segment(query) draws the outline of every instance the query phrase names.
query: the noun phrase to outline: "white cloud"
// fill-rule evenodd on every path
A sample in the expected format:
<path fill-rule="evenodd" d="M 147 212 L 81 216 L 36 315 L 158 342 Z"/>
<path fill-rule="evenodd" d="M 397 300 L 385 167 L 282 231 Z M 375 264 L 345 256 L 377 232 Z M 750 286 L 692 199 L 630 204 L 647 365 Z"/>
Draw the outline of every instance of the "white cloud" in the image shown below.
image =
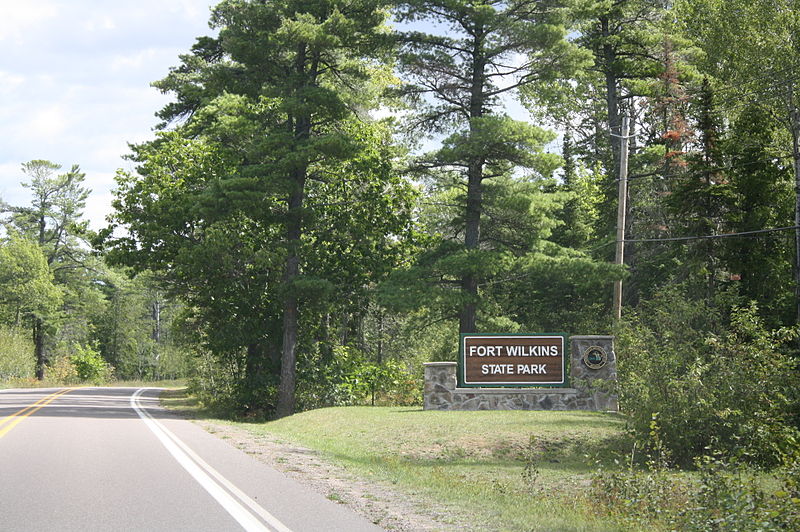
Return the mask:
<path fill-rule="evenodd" d="M 0 62 L 0 173 L 0 198 L 16 205 L 25 205 L 30 200 L 18 183 L 23 178 L 19 164 L 34 159 L 47 159 L 67 167 L 78 163 L 86 174 L 86 186 L 94 191 L 87 205 L 86 216 L 94 227 L 101 227 L 110 208 L 110 194 L 116 169 L 133 165 L 121 157 L 129 152 L 127 143 L 144 141 L 153 137 L 152 127 L 159 121 L 153 114 L 170 100 L 149 84 L 165 76 L 170 67 L 179 64 L 178 55 L 188 51 L 197 37 L 211 33 L 207 25 L 210 7 L 219 0 L 119 0 L 112 2 L 93 0 L 0 0 L 0 44 L 4 49 Z"/>
<path fill-rule="evenodd" d="M 149 48 L 130 54 L 121 54 L 117 55 L 112 58 L 110 67 L 112 71 L 118 72 L 121 71 L 127 71 L 133 69 L 139 69 L 151 63 L 153 58 L 159 55 L 160 50 L 153 48 Z"/>
<path fill-rule="evenodd" d="M 29 191 L 21 186 L 21 181 L 23 177 L 20 164 L 6 163 L 0 165 L 0 200 L 14 206 L 27 204 L 29 201 Z"/>
<path fill-rule="evenodd" d="M 55 104 L 41 108 L 35 111 L 27 121 L 18 125 L 20 135 L 31 140 L 46 141 L 52 141 L 56 140 L 66 132 L 69 122 L 66 111 L 62 106 Z"/>
<path fill-rule="evenodd" d="M 108 31 L 116 29 L 117 25 L 112 17 L 105 15 L 97 15 L 83 22 L 83 29 L 89 32 L 102 31 Z"/>
<path fill-rule="evenodd" d="M 0 42 L 11 40 L 18 44 L 23 41 L 29 32 L 44 21 L 55 18 L 59 12 L 58 6 L 54 3 L 39 0 L 19 2 L 14 0 L 0 0 L 0 35 Z"/>
<path fill-rule="evenodd" d="M 7 95 L 15 91 L 26 81 L 26 77 L 22 75 L 4 71 L 0 71 L 0 94 Z"/>
<path fill-rule="evenodd" d="M 203 21 L 207 21 L 209 16 L 209 4 L 204 2 L 199 2 L 196 0 L 180 0 L 178 3 L 182 11 L 187 17 L 195 19 L 202 19 Z"/>
<path fill-rule="evenodd" d="M 21 165 L 13 163 L 4 163 L 0 165 L 0 176 L 4 176 L 4 178 L 0 178 L 0 198 L 5 199 L 9 190 L 20 188 L 19 185 L 19 179 L 13 178 L 5 178 L 5 176 L 11 176 L 15 174 L 21 174 L 20 169 Z"/>
<path fill-rule="evenodd" d="M 107 191 L 100 192 L 93 189 L 89 200 L 86 204 L 84 211 L 84 218 L 90 220 L 90 226 L 97 231 L 106 225 L 106 218 L 112 211 L 111 203 L 113 196 L 111 192 Z M 85 183 L 94 183 L 96 176 L 87 173 Z"/>

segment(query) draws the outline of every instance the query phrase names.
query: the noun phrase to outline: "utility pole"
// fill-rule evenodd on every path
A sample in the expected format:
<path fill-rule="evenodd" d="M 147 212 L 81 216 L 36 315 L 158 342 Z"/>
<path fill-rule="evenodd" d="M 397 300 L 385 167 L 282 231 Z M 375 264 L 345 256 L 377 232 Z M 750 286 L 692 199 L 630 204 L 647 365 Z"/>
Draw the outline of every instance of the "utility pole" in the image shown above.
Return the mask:
<path fill-rule="evenodd" d="M 628 159 L 629 121 L 629 117 L 625 114 L 622 121 L 622 129 L 620 139 L 620 153 L 618 187 L 618 203 L 616 245 L 615 264 L 624 265 L 624 243 L 625 235 L 627 187 Z M 621 320 L 622 298 L 622 280 L 617 280 L 614 284 L 614 292 L 613 309 L 615 322 Z"/>
<path fill-rule="evenodd" d="M 796 318 L 796 323 L 800 323 L 800 111 L 794 102 L 793 88 L 790 84 L 789 96 L 790 100 L 790 109 L 791 128 L 793 143 L 793 167 L 795 179 L 795 253 L 794 267 Z"/>

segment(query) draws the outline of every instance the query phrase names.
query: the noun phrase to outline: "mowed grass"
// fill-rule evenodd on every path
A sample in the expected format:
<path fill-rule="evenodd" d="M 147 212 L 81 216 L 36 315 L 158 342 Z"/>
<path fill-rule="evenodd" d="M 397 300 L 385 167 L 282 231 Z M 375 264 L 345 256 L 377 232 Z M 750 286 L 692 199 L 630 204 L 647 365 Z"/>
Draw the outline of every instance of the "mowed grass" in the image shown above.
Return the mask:
<path fill-rule="evenodd" d="M 512 411 L 442 412 L 400 407 L 339 407 L 320 409 L 265 423 L 235 423 L 255 434 L 271 434 L 316 450 L 358 475 L 391 483 L 398 489 L 422 499 L 437 515 L 451 515 L 455 521 L 469 524 L 471 530 L 561 531 L 584 530 L 619 530 L 618 526 L 601 515 L 602 511 L 593 504 L 590 489 L 592 475 L 599 465 L 614 467 L 614 461 L 624 450 L 624 421 L 618 415 L 589 412 L 532 412 Z"/>

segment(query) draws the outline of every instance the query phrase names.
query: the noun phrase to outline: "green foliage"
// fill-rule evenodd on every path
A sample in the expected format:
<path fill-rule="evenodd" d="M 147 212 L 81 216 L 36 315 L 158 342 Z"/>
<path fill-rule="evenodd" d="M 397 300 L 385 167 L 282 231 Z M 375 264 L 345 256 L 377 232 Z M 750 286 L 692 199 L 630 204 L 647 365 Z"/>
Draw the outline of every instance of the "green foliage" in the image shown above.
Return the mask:
<path fill-rule="evenodd" d="M 771 154 L 780 150 L 780 126 L 769 112 L 757 105 L 744 107 L 731 129 L 730 136 L 724 147 L 733 161 L 749 161 L 746 166 L 731 169 L 728 173 L 730 180 L 729 188 L 733 198 L 728 207 L 727 223 L 732 231 L 743 232 L 794 224 L 795 186 L 789 161 L 776 161 Z M 757 301 L 761 310 L 773 326 L 795 323 L 797 319 L 792 272 L 795 249 L 785 236 L 780 234 L 768 234 L 756 239 L 735 239 L 724 244 L 718 254 L 731 273 L 738 274 L 741 294 L 749 300 Z"/>
<path fill-rule="evenodd" d="M 416 405 L 421 403 L 421 382 L 408 373 L 402 364 L 394 360 L 387 360 L 379 364 L 372 362 L 360 351 L 352 347 L 338 346 L 333 349 L 332 356 L 326 360 L 320 356 L 301 359 L 298 398 L 300 404 L 304 409 L 317 408 L 324 406 L 342 406 L 368 404 Z"/>
<path fill-rule="evenodd" d="M 786 354 L 787 342 L 797 337 L 796 329 L 766 330 L 755 306 L 733 307 L 728 319 L 719 308 L 706 303 L 688 300 L 677 291 L 665 293 L 644 305 L 618 330 L 621 408 L 628 414 L 634 435 L 646 440 L 653 415 L 657 415 L 664 444 L 676 464 L 688 466 L 712 444 L 723 451 L 740 453 L 742 459 L 755 464 L 770 466 L 793 460 L 800 450 L 798 431 L 791 416 L 798 409 L 798 373 L 792 357 Z"/>
<path fill-rule="evenodd" d="M 20 329 L 0 325 L 0 383 L 6 382 L 12 379 L 24 379 L 33 377 L 35 366 L 35 360 L 33 352 L 33 345 L 28 335 L 24 334 Z"/>
<path fill-rule="evenodd" d="M 364 300 L 369 284 L 382 277 L 401 257 L 410 220 L 411 189 L 392 169 L 389 131 L 367 116 L 390 79 L 384 5 L 376 2 L 265 2 L 228 0 L 214 7 L 210 24 L 219 30 L 219 38 L 203 38 L 156 87 L 175 96 L 176 102 L 165 107 L 159 115 L 176 128 L 134 149 L 138 175 L 119 174 L 115 223 L 127 229 L 128 237 L 108 239 L 112 260 L 143 270 L 150 268 L 163 275 L 176 293 L 188 299 L 198 344 L 219 356 L 223 367 L 233 358 L 241 384 L 239 400 L 248 409 L 266 410 L 274 405 L 266 391 L 281 374 L 280 414 L 285 415 L 294 410 L 294 369 L 301 349 L 315 352 L 314 334 L 329 315 L 347 315 Z"/>
<path fill-rule="evenodd" d="M 632 467 L 619 472 L 601 472 L 595 475 L 592 486 L 592 500 L 600 503 L 605 510 L 626 526 L 653 527 L 694 532 L 732 532 L 756 530 L 771 532 L 799 529 L 800 523 L 800 497 L 797 489 L 799 467 L 797 462 L 768 476 L 756 470 L 749 469 L 735 460 L 725 459 L 717 452 L 697 458 L 697 474 L 688 476 L 664 469 L 637 470 Z"/>
<path fill-rule="evenodd" d="M 549 240 L 560 222 L 557 218 L 568 196 L 562 192 L 551 192 L 551 180 L 536 178 L 521 179 L 503 176 L 484 183 L 481 241 L 480 249 L 468 250 L 452 236 L 460 234 L 465 194 L 457 190 L 450 190 L 431 197 L 422 210 L 421 219 L 429 233 L 423 248 L 416 254 L 415 262 L 395 270 L 379 290 L 381 302 L 396 311 L 411 312 L 424 309 L 431 319 L 453 319 L 469 296 L 460 288 L 460 280 L 465 274 L 479 277 L 477 306 L 478 322 L 482 329 L 496 332 L 522 330 L 579 331 L 608 329 L 608 313 L 603 311 L 610 297 L 612 280 L 623 275 L 622 269 L 595 260 L 585 253 L 557 245 Z"/>
<path fill-rule="evenodd" d="M 800 525 L 800 500 L 796 488 L 798 476 L 798 464 L 783 470 L 778 471 L 774 475 L 778 489 L 765 482 L 760 482 L 759 476 L 734 461 L 711 455 L 702 457 L 698 462 L 698 468 L 700 475 L 696 505 L 686 521 L 684 529 L 691 532 L 754 530 L 777 531 L 798 529 Z"/>
<path fill-rule="evenodd" d="M 169 298 L 155 276 L 145 272 L 131 279 L 122 271 L 106 268 L 101 278 L 101 299 L 90 312 L 91 336 L 105 360 L 115 367 L 115 374 L 118 379 L 143 380 L 173 379 L 188 376 L 188 351 L 178 344 L 174 330 L 176 322 L 182 317 L 183 306 L 174 298 Z"/>
<path fill-rule="evenodd" d="M 69 356 L 62 355 L 60 356 L 51 357 L 47 364 L 45 381 L 58 385 L 71 385 L 75 384 L 79 381 L 76 368 L 72 363 Z"/>
<path fill-rule="evenodd" d="M 538 250 L 515 262 L 506 279 L 501 278 L 490 285 L 497 308 L 497 312 L 519 324 L 522 330 L 545 331 L 566 331 L 574 334 L 578 331 L 597 331 L 608 330 L 610 326 L 608 309 L 611 281 L 624 275 L 620 268 L 608 263 L 597 261 L 583 253 L 546 243 Z"/>
<path fill-rule="evenodd" d="M 428 306 L 413 312 L 405 313 L 398 313 L 386 312 L 394 321 L 393 327 L 385 332 L 382 359 L 391 358 L 405 362 L 419 381 L 423 377 L 423 363 L 431 361 L 455 361 L 457 354 L 457 349 L 453 347 L 458 344 L 458 322 L 454 319 L 444 320 L 438 315 L 436 307 Z"/>
<path fill-rule="evenodd" d="M 47 160 L 33 160 L 22 164 L 22 171 L 29 179 L 22 183 L 22 187 L 30 189 L 32 197 L 31 205 L 14 209 L 10 224 L 40 244 L 51 262 L 55 259 L 68 260 L 68 255 L 79 237 L 86 231 L 87 223 L 80 220 L 90 190 L 82 186 L 86 176 L 77 165 L 73 165 L 69 171 L 61 174 L 55 174 L 62 166 Z"/>
<path fill-rule="evenodd" d="M 242 355 L 249 360 L 235 366 L 242 385 L 229 388 L 227 379 L 212 379 L 201 386 L 201 390 L 214 383 L 226 383 L 219 393 L 225 396 L 234 389 L 242 408 L 265 410 L 275 403 L 265 391 L 275 384 L 282 337 L 281 301 L 290 293 L 298 297 L 308 318 L 302 320 L 301 349 L 313 352 L 318 348 L 312 339 L 325 337 L 330 317 L 357 314 L 368 299 L 369 286 L 381 279 L 406 254 L 410 242 L 406 237 L 412 231 L 410 207 L 415 191 L 393 171 L 384 129 L 379 124 L 344 124 L 361 147 L 348 161 L 323 168 L 327 179 L 308 185 L 304 233 L 301 240 L 302 272 L 289 284 L 284 279 L 284 263 L 287 253 L 280 226 L 284 212 L 278 197 L 249 204 L 248 182 L 225 177 L 229 171 L 224 147 L 212 142 L 187 139 L 173 133 L 161 134 L 161 143 L 141 147 L 140 175 L 119 175 L 116 221 L 129 227 L 129 236 L 109 241 L 111 260 L 142 270 L 152 267 L 174 294 L 179 294 L 188 301 L 186 316 L 194 330 L 189 341 L 199 349 L 210 350 L 221 358 L 222 367 L 230 367 L 226 360 Z M 147 349 L 148 338 L 131 338 L 133 332 L 121 331 L 118 336 L 136 350 Z M 117 363 L 121 370 L 128 371 L 128 365 Z M 124 304 L 125 290 L 118 296 Z"/>
<path fill-rule="evenodd" d="M 38 283 L 38 291 L 49 292 L 36 299 L 36 305 L 48 307 L 48 312 L 27 309 L 28 323 L 32 331 L 37 368 L 36 377 L 42 381 L 51 348 L 63 340 L 84 341 L 87 332 L 86 314 L 76 309 L 83 309 L 84 296 L 91 296 L 95 291 L 89 275 L 91 261 L 84 245 L 88 222 L 80 220 L 89 192 L 83 185 L 85 175 L 76 164 L 64 174 L 55 174 L 61 166 L 45 160 L 32 160 L 22 165 L 22 172 L 30 179 L 21 185 L 31 190 L 31 205 L 10 208 L 12 215 L 4 224 L 8 233 L 22 235 L 40 249 L 35 253 L 45 258 L 32 261 L 33 255 L 21 249 L 14 252 L 15 260 L 25 260 L 41 282 L 46 279 L 58 288 L 49 288 L 46 281 Z M 22 301 L 18 293 L 15 323 L 19 323 Z M 55 291 L 64 297 L 56 302 Z"/>
<path fill-rule="evenodd" d="M 16 232 L 11 232 L 8 238 L 0 243 L 0 318 L 5 323 L 17 326 L 30 325 L 35 317 L 43 318 L 52 316 L 62 301 L 62 293 L 54 283 L 54 278 L 45 255 L 36 242 Z"/>
<path fill-rule="evenodd" d="M 77 378 L 82 382 L 90 382 L 94 384 L 101 384 L 107 382 L 112 375 L 114 368 L 109 365 L 101 356 L 99 352 L 90 346 L 84 346 L 76 344 L 72 349 L 72 353 L 69 357 L 70 362 L 74 368 Z"/>
<path fill-rule="evenodd" d="M 431 265 L 440 272 L 420 272 L 419 278 L 448 285 L 450 314 L 458 312 L 460 333 L 474 332 L 478 327 L 478 307 L 485 298 L 478 288 L 504 259 L 486 252 L 487 246 L 496 249 L 504 236 L 511 236 L 514 244 L 525 232 L 493 234 L 493 229 L 541 218 L 533 209 L 519 218 L 508 218 L 508 214 L 525 210 L 530 203 L 523 190 L 536 177 L 550 177 L 559 164 L 559 157 L 544 150 L 545 144 L 554 138 L 552 133 L 532 124 L 513 119 L 504 112 L 500 104 L 501 95 L 511 96 L 520 88 L 538 79 L 562 79 L 587 63 L 589 57 L 566 38 L 564 10 L 559 2 L 550 9 L 533 9 L 524 2 L 506 2 L 422 1 L 410 0 L 399 4 L 395 14 L 400 22 L 427 21 L 427 32 L 407 31 L 400 34 L 399 66 L 410 82 L 402 89 L 417 111 L 408 122 L 411 131 L 449 134 L 439 149 L 419 157 L 412 167 L 430 182 L 434 199 L 452 207 L 436 213 L 445 216 L 438 225 L 446 225 L 442 240 L 461 243 L 461 249 L 448 245 L 451 257 L 444 257 L 444 253 Z M 530 170 L 531 179 L 515 179 L 510 176 Z M 492 213 L 492 206 L 501 208 L 500 212 Z M 541 232 L 551 229 L 546 223 Z"/>
<path fill-rule="evenodd" d="M 572 140 L 567 134 L 563 141 L 563 183 L 557 188 L 567 196 L 562 208 L 555 214 L 560 223 L 553 229 L 552 241 L 564 247 L 575 249 L 583 249 L 587 243 L 596 238 L 595 227 L 601 207 L 600 182 L 601 174 L 597 171 L 590 171 L 576 164 L 572 152 Z"/>
<path fill-rule="evenodd" d="M 240 370 L 241 358 L 234 355 L 224 357 L 201 348 L 196 350 L 192 365 L 193 372 L 188 385 L 189 390 L 205 407 L 221 416 L 234 417 L 241 414 L 249 405 L 247 398 L 241 390 L 245 380 L 241 378 L 242 371 Z M 263 386 L 262 395 L 275 399 L 276 386 Z"/>

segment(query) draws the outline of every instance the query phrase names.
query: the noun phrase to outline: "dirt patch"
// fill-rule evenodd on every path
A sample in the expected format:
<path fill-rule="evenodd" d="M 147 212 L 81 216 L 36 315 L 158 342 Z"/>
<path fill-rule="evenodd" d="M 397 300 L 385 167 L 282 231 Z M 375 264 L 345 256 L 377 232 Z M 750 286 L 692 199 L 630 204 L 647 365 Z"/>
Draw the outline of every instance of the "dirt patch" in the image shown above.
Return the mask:
<path fill-rule="evenodd" d="M 345 505 L 375 524 L 387 530 L 402 532 L 431 531 L 448 532 L 472 528 L 466 523 L 458 523 L 454 514 L 444 511 L 437 505 L 418 500 L 384 483 L 368 480 L 355 476 L 343 468 L 324 459 L 316 451 L 283 441 L 271 435 L 256 435 L 244 429 L 229 425 L 202 420 L 194 421 L 209 432 L 221 438 L 266 464 L 307 486 L 333 501 Z"/>

